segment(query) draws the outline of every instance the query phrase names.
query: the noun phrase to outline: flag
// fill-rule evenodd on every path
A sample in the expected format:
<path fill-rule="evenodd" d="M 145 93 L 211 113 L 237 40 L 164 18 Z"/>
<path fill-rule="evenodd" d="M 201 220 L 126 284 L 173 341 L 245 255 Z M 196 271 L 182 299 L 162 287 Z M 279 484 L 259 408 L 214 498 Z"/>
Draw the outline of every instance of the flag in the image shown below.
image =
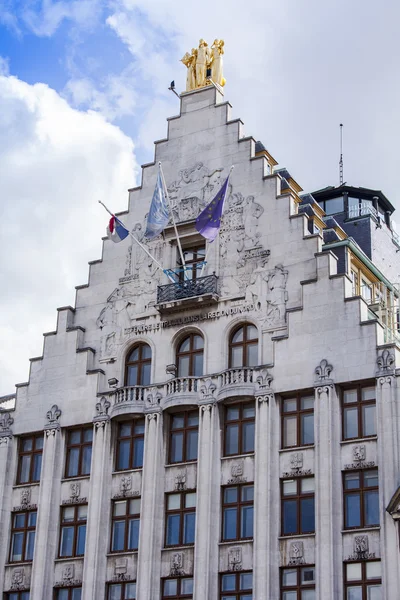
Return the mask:
<path fill-rule="evenodd" d="M 112 240 L 113 242 L 117 243 L 121 241 L 126 238 L 129 234 L 129 232 L 119 220 L 113 215 L 110 220 L 107 229 L 107 234 L 108 238 Z"/>
<path fill-rule="evenodd" d="M 145 235 L 146 238 L 150 240 L 158 236 L 165 228 L 169 220 L 169 213 L 167 199 L 167 193 L 161 174 L 161 169 L 159 168 L 156 185 L 151 203 L 147 221 L 147 225 Z"/>
<path fill-rule="evenodd" d="M 218 193 L 212 201 L 200 214 L 197 218 L 195 226 L 199 233 L 210 242 L 213 242 L 219 232 L 225 199 L 227 191 L 229 176 Z"/>

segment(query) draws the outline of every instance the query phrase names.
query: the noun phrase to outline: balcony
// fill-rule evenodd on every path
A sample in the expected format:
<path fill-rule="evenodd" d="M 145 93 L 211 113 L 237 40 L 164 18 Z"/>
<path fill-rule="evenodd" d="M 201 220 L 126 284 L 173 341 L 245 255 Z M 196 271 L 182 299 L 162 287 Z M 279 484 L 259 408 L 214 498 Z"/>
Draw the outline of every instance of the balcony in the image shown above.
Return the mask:
<path fill-rule="evenodd" d="M 157 290 L 157 308 L 160 313 L 166 313 L 175 312 L 188 307 L 194 307 L 208 305 L 217 303 L 219 299 L 218 290 L 218 277 L 214 275 L 197 278 L 196 280 L 190 280 L 159 286 Z"/>

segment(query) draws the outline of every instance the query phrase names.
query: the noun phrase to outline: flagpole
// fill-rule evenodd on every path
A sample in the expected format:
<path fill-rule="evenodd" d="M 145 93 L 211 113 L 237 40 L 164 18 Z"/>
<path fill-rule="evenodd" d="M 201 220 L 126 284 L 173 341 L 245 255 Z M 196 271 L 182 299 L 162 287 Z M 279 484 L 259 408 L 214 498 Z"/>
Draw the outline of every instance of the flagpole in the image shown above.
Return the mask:
<path fill-rule="evenodd" d="M 211 241 L 210 243 L 207 239 L 206 244 L 206 251 L 204 259 L 204 263 L 202 269 L 200 273 L 200 277 L 202 277 L 204 270 L 207 264 L 207 257 L 209 252 Z M 227 187 L 228 190 L 229 181 L 233 168 L 234 170 L 234 165 L 231 166 L 228 176 Z M 224 204 L 225 202 L 225 197 L 224 199 Z M 219 235 L 219 231 L 218 229 L 218 233 Z M 226 192 L 227 194 L 227 189 Z"/>
<path fill-rule="evenodd" d="M 174 284 L 175 282 L 170 275 L 168 275 L 162 266 L 157 260 L 157 259 L 152 256 L 145 246 L 144 247 L 141 243 L 123 223 L 120 219 L 113 214 L 101 200 L 97 201 L 101 204 L 110 215 L 118 220 L 121 224 L 128 232 L 131 237 L 141 248 L 157 266 L 157 268 L 161 269 Z"/>
<path fill-rule="evenodd" d="M 186 266 L 180 240 L 177 229 L 173 211 L 170 200 L 165 180 L 161 164 L 159 161 L 159 167 L 164 187 L 166 196 L 171 214 L 173 224 L 179 250 L 180 256 L 184 271 L 184 277 L 186 277 Z"/>

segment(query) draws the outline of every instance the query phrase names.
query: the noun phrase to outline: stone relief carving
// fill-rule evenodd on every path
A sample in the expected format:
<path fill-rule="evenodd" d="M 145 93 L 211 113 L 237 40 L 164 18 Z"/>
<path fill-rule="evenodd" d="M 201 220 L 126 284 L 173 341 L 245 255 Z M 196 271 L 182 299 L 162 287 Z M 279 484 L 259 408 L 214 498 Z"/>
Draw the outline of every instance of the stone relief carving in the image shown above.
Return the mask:
<path fill-rule="evenodd" d="M 366 446 L 364 445 L 357 445 L 352 448 L 353 458 L 354 462 L 360 462 L 366 460 Z"/>
<path fill-rule="evenodd" d="M 215 392 L 217 388 L 216 387 L 216 386 L 211 379 L 207 379 L 204 384 L 200 387 L 200 391 L 201 399 L 204 402 L 210 402 L 215 401 L 214 391 Z"/>
<path fill-rule="evenodd" d="M 95 423 L 96 428 L 103 427 L 110 419 L 108 412 L 111 405 L 110 401 L 104 396 L 95 404 L 96 414 L 93 419 L 94 425 Z"/>
<path fill-rule="evenodd" d="M 182 472 L 175 476 L 175 490 L 182 491 L 186 489 L 186 471 L 182 471 Z"/>
<path fill-rule="evenodd" d="M 24 568 L 17 568 L 12 571 L 11 582 L 11 587 L 10 585 L 11 590 L 21 590 L 25 588 L 25 572 Z"/>
<path fill-rule="evenodd" d="M 116 558 L 114 562 L 114 576 L 117 581 L 123 581 L 128 578 L 127 577 L 127 562 L 128 564 L 127 558 L 123 557 L 124 558 Z"/>
<path fill-rule="evenodd" d="M 47 422 L 44 427 L 47 436 L 51 435 L 55 435 L 55 432 L 59 430 L 60 426 L 59 419 L 62 413 L 62 412 L 55 403 L 51 408 L 46 414 Z"/>
<path fill-rule="evenodd" d="M 183 575 L 185 574 L 184 569 L 184 554 L 181 552 L 176 552 L 171 556 L 170 571 L 170 575 L 173 576 Z"/>
<path fill-rule="evenodd" d="M 228 571 L 238 571 L 242 570 L 242 549 L 239 545 L 238 547 L 234 547 L 229 549 L 228 554 Z"/>
<path fill-rule="evenodd" d="M 362 560 L 375 559 L 375 553 L 369 553 L 369 539 L 368 535 L 355 535 L 353 543 L 353 554 L 348 557 L 347 560 L 355 560 L 353 561 Z"/>
<path fill-rule="evenodd" d="M 378 374 L 381 375 L 393 374 L 395 367 L 395 358 L 394 354 L 387 349 L 385 349 L 380 356 L 378 356 L 377 360 Z"/>
<path fill-rule="evenodd" d="M 273 271 L 268 272 L 265 278 L 267 285 L 267 301 L 266 322 L 269 326 L 278 325 L 284 325 L 286 321 L 286 306 L 288 299 L 288 293 L 286 290 L 288 275 L 288 271 L 281 265 L 277 265 Z"/>
<path fill-rule="evenodd" d="M 163 396 L 162 396 L 161 392 L 157 391 L 158 392 L 150 392 L 147 396 L 147 403 L 152 406 L 155 405 L 160 405 L 161 401 Z"/>
<path fill-rule="evenodd" d="M 289 565 L 297 565 L 304 564 L 305 560 L 304 559 L 304 543 L 300 541 L 290 542 L 289 553 Z"/>
<path fill-rule="evenodd" d="M 327 382 L 331 382 L 330 375 L 333 369 L 332 365 L 330 365 L 326 359 L 322 359 L 320 363 L 315 369 L 316 378 L 316 382 L 320 385 Z"/>
<path fill-rule="evenodd" d="M 74 579 L 75 573 L 75 565 L 73 564 L 66 564 L 62 570 L 62 579 L 64 582 L 68 582 Z"/>
<path fill-rule="evenodd" d="M 272 375 L 267 371 L 269 370 L 263 370 L 260 375 L 256 378 L 257 388 L 257 394 L 260 393 L 267 392 L 265 391 L 270 391 L 273 379 Z"/>
<path fill-rule="evenodd" d="M 14 420 L 8 412 L 3 412 L 5 413 L 0 413 L 0 442 L 3 438 L 3 440 L 7 440 L 5 443 L 8 443 L 8 439 L 12 437 L 11 425 L 14 423 Z"/>
<path fill-rule="evenodd" d="M 120 492 L 125 496 L 128 492 L 132 490 L 132 477 L 130 476 L 122 476 L 119 483 Z"/>
<path fill-rule="evenodd" d="M 20 498 L 21 506 L 26 507 L 29 505 L 30 505 L 31 499 L 31 489 L 29 488 L 24 488 L 26 489 L 21 489 L 20 496 Z"/>
<path fill-rule="evenodd" d="M 345 470 L 354 469 L 360 469 L 370 468 L 375 466 L 375 462 L 371 461 L 372 462 L 366 462 L 366 445 L 357 445 L 352 447 L 352 451 L 353 463 L 345 464 Z"/>
<path fill-rule="evenodd" d="M 73 482 L 71 483 L 70 484 L 70 498 L 76 500 L 79 498 L 80 494 L 80 488 L 81 490 L 80 482 Z"/>
<path fill-rule="evenodd" d="M 303 467 L 303 453 L 299 452 L 297 453 L 291 454 L 290 459 L 290 465 L 291 469 L 296 470 L 301 470 Z"/>
<path fill-rule="evenodd" d="M 239 461 L 231 465 L 231 477 L 228 481 L 228 484 L 237 483 L 242 483 L 247 481 L 247 478 L 243 477 L 244 471 L 244 465 L 243 461 Z"/>

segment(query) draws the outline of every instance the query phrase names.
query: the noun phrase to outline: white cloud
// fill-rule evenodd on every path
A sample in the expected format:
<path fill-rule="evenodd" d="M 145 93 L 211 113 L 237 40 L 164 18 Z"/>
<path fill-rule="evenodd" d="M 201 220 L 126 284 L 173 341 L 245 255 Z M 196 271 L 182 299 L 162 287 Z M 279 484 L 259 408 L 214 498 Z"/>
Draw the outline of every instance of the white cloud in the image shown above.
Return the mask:
<path fill-rule="evenodd" d="M 58 28 L 64 19 L 72 21 L 81 28 L 86 29 L 92 29 L 98 21 L 102 2 L 99 0 L 69 0 L 52 2 L 54 0 L 42 0 L 40 4 L 40 10 L 35 10 L 31 7 L 31 3 L 27 2 L 25 7 L 22 12 L 22 17 L 26 25 L 38 36 L 52 36 Z"/>
<path fill-rule="evenodd" d="M 2 57 L 0 54 L 0 76 L 2 75 L 7 76 L 9 73 L 9 58 L 5 57 Z"/>
<path fill-rule="evenodd" d="M 96 200 L 103 199 L 114 211 L 126 208 L 128 199 L 127 188 L 135 184 L 137 172 L 133 143 L 116 127 L 108 123 L 99 114 L 74 110 L 53 90 L 43 84 L 30 85 L 13 77 L 0 76 L 0 146 L 2 154 L 0 165 L 1 195 L 0 211 L 1 215 L 0 236 L 1 241 L 0 270 L 2 277 L 0 296 L 0 338 L 2 342 L 0 350 L 0 395 L 13 392 L 13 383 L 28 379 L 28 357 L 40 355 L 42 351 L 42 332 L 55 329 L 56 310 L 58 306 L 74 303 L 75 292 L 74 287 L 87 281 L 88 271 L 87 261 L 99 258 L 101 254 L 101 237 L 104 233 L 108 217 Z"/>

